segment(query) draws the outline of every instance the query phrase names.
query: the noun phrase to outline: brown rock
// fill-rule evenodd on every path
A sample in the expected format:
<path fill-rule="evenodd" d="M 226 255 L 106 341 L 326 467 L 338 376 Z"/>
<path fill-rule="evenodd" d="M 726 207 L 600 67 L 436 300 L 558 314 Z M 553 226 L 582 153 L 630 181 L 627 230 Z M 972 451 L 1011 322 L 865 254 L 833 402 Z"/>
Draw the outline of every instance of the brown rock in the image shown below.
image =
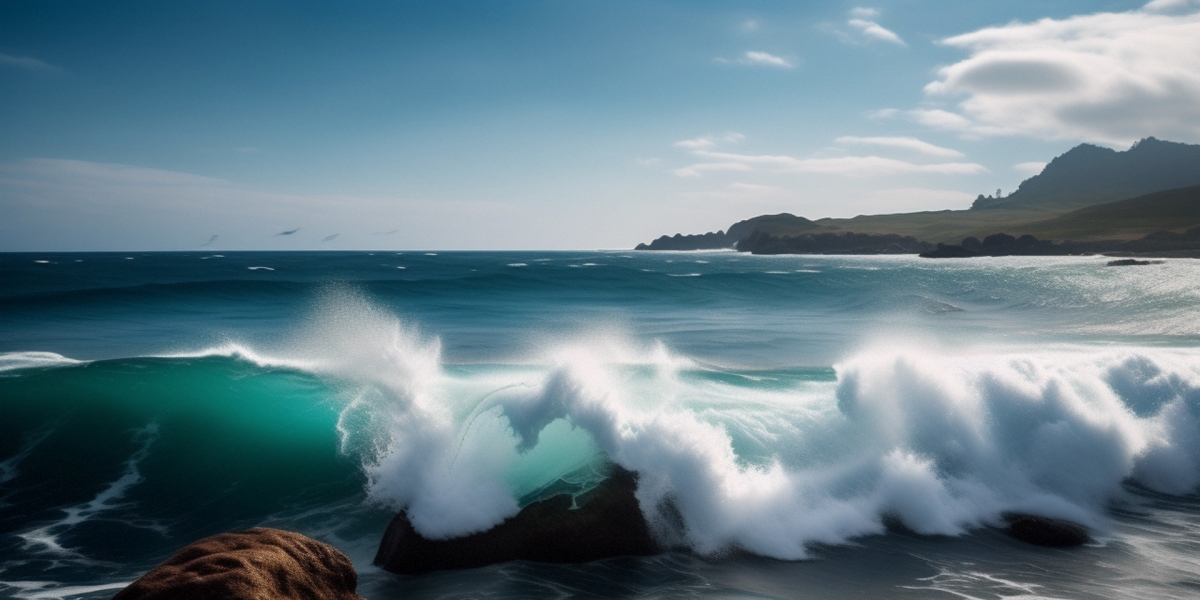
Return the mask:
<path fill-rule="evenodd" d="M 363 600 L 356 593 L 357 575 L 349 559 L 335 548 L 297 533 L 267 528 L 256 528 L 238 532 L 219 534 L 194 542 L 114 596 L 114 600 Z"/>

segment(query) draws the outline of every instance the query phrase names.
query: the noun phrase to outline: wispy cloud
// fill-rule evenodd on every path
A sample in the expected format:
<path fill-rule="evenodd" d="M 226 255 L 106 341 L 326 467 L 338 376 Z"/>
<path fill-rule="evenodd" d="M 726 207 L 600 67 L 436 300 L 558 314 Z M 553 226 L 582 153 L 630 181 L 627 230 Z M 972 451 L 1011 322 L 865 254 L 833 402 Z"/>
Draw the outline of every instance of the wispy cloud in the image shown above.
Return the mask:
<path fill-rule="evenodd" d="M 755 33 L 760 29 L 761 25 L 756 19 L 747 19 L 740 24 L 738 28 L 741 33 Z"/>
<path fill-rule="evenodd" d="M 776 173 L 805 173 L 868 176 L 918 173 L 937 174 L 974 174 L 988 171 L 982 164 L 955 162 L 924 164 L 876 156 L 851 156 L 831 158 L 800 158 L 784 155 L 752 155 L 696 150 L 691 153 L 709 160 L 673 171 L 679 177 L 699 177 L 710 171 L 760 171 Z"/>
<path fill-rule="evenodd" d="M 897 148 L 915 151 L 926 155 L 950 158 L 960 158 L 964 156 L 961 152 L 948 148 L 941 147 L 912 137 L 866 137 L 844 136 L 836 139 L 835 143 L 846 145 L 872 145 Z"/>
<path fill-rule="evenodd" d="M 902 46 L 907 46 L 906 42 L 897 34 L 873 21 L 862 19 L 852 19 L 847 21 L 847 25 L 857 30 L 864 36 L 869 39 L 893 43 Z"/>
<path fill-rule="evenodd" d="M 852 18 L 861 19 L 875 19 L 882 15 L 878 9 L 866 7 L 854 7 L 849 13 Z"/>
<path fill-rule="evenodd" d="M 790 69 L 794 67 L 792 62 L 782 57 L 759 51 L 747 51 L 741 57 L 734 59 L 717 58 L 715 61 L 722 64 L 733 64 L 749 66 L 761 66 Z"/>
<path fill-rule="evenodd" d="M 709 134 L 695 138 L 675 142 L 672 146 L 691 150 L 698 150 L 711 148 L 724 143 L 736 143 L 745 139 L 744 134 L 733 132 L 729 132 L 722 135 L 715 135 Z"/>
<path fill-rule="evenodd" d="M 6 54 L 0 53 L 0 66 L 17 68 L 33 72 L 48 73 L 62 73 L 63 69 L 47 63 L 38 59 L 30 57 L 19 57 Z"/>
<path fill-rule="evenodd" d="M 292 247 L 315 247 L 319 239 L 304 233 L 315 231 L 341 231 L 339 242 L 352 246 L 393 247 L 399 243 L 416 247 L 480 247 L 479 241 L 495 230 L 495 222 L 515 219 L 518 208 L 501 202 L 475 202 L 338 195 L 310 195 L 279 193 L 212 177 L 135 166 L 60 159 L 25 159 L 0 165 L 0 251 L 57 250 L 193 249 L 202 240 L 217 241 L 217 231 L 222 248 L 279 249 L 282 242 Z M 463 224 L 449 235 L 437 224 L 450 222 Z M 304 228 L 290 236 L 272 237 L 276 233 L 300 227 Z M 401 235 L 371 237 L 368 232 L 380 230 Z M 533 214 L 520 214 L 521 219 L 535 218 Z M 513 244 L 528 243 L 524 237 Z"/>
<path fill-rule="evenodd" d="M 853 44 L 860 44 L 880 41 L 907 47 L 906 42 L 897 34 L 878 23 L 881 13 L 878 9 L 865 7 L 856 7 L 849 11 L 849 19 L 844 23 L 848 30 L 832 24 L 824 24 L 821 28 L 826 31 L 833 34 L 846 43 Z"/>
<path fill-rule="evenodd" d="M 1141 9 L 1117 13 L 1102 13 L 985 28 L 943 40 L 942 44 L 968 51 L 968 58 L 940 69 L 937 80 L 926 85 L 925 92 L 934 97 L 964 97 L 955 111 L 912 111 L 915 120 L 940 129 L 954 129 L 977 135 L 1026 135 L 1049 139 L 1078 139 L 1123 145 L 1148 135 L 1200 141 L 1200 11 L 1200 3 L 1175 0 L 1154 0 Z"/>

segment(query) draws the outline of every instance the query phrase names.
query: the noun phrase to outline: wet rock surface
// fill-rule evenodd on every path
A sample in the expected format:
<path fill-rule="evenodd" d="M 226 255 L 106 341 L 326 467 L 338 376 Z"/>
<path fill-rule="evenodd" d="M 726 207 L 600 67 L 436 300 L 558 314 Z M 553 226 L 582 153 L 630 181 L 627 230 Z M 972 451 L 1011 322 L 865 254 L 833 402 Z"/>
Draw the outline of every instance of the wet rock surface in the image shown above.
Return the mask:
<path fill-rule="evenodd" d="M 617 556 L 654 554 L 660 551 L 634 495 L 637 483 L 636 474 L 617 467 L 605 482 L 576 498 L 577 508 L 573 508 L 571 495 L 561 494 L 535 502 L 525 507 L 515 516 L 489 530 L 463 537 L 441 540 L 427 539 L 416 532 L 404 513 L 398 514 L 387 529 L 374 562 L 384 569 L 395 573 L 412 574 L 449 569 L 472 568 L 516 560 L 555 563 L 581 563 Z"/>
<path fill-rule="evenodd" d="M 263 600 L 267 599 L 310 600 L 363 600 L 356 593 L 357 575 L 349 559 L 335 548 L 297 533 L 267 528 L 255 528 L 243 531 L 216 535 L 194 542 L 114 596 L 114 600 Z"/>
<path fill-rule="evenodd" d="M 1089 541 L 1090 536 L 1086 527 L 1070 521 L 1025 514 L 1010 513 L 1003 516 L 1007 526 L 1005 532 L 1012 537 L 1021 541 L 1038 546 L 1057 548 L 1064 548 L 1081 546 Z"/>

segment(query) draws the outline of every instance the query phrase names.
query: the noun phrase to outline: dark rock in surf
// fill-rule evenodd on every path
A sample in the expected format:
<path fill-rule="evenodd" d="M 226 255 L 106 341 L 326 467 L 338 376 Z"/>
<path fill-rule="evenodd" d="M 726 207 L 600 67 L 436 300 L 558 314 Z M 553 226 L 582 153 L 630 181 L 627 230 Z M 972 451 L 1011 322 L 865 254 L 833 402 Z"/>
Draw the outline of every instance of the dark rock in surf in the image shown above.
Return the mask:
<path fill-rule="evenodd" d="M 463 537 L 441 540 L 427 539 L 416 532 L 404 513 L 398 514 L 389 525 L 374 561 L 376 565 L 395 573 L 412 574 L 449 569 L 472 568 L 516 560 L 555 563 L 582 563 L 616 556 L 653 554 L 660 551 L 634 495 L 637 484 L 636 474 L 617 467 L 607 480 L 577 498 L 578 508 L 573 508 L 571 495 L 561 494 L 529 504 L 515 516 L 489 530 Z"/>
<path fill-rule="evenodd" d="M 1090 540 L 1088 530 L 1082 525 L 1069 521 L 1025 514 L 1009 513 L 1002 516 L 1007 524 L 1006 533 L 1012 537 L 1021 541 L 1038 546 L 1058 548 L 1076 547 L 1084 544 Z"/>
<path fill-rule="evenodd" d="M 239 532 L 219 534 L 194 542 L 114 596 L 114 600 L 257 600 L 268 598 L 306 600 L 364 600 L 356 594 L 357 575 L 349 559 L 335 548 L 297 533 L 267 528 L 255 528 Z"/>
<path fill-rule="evenodd" d="M 1164 261 L 1155 261 L 1131 259 L 1122 259 L 1110 261 L 1105 266 L 1136 266 L 1156 264 L 1160 264 Z"/>
<path fill-rule="evenodd" d="M 938 243 L 936 249 L 921 253 L 919 256 L 923 258 L 968 258 L 982 256 L 979 252 L 971 250 L 963 246 Z"/>

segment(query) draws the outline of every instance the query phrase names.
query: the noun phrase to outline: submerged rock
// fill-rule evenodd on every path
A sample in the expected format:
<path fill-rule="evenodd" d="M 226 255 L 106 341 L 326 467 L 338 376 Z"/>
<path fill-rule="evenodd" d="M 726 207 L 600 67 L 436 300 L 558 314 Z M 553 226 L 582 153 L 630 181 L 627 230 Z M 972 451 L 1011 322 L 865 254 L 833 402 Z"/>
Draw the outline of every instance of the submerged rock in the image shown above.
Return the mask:
<path fill-rule="evenodd" d="M 636 474 L 616 466 L 608 479 L 595 488 L 577 497 L 574 509 L 571 495 L 561 494 L 529 504 L 515 516 L 489 530 L 463 537 L 441 540 L 427 539 L 416 532 L 404 513 L 398 514 L 389 525 L 374 561 L 376 565 L 394 573 L 411 574 L 448 569 L 471 568 L 515 560 L 556 563 L 582 563 L 615 556 L 655 554 L 660 550 L 634 496 L 637 483 Z"/>
<path fill-rule="evenodd" d="M 1003 516 L 1008 525 L 1005 531 L 1010 536 L 1021 541 L 1039 546 L 1060 548 L 1080 546 L 1089 541 L 1090 537 L 1087 529 L 1083 526 L 1070 521 L 1025 514 L 1010 513 Z"/>
<path fill-rule="evenodd" d="M 363 600 L 356 593 L 357 575 L 349 559 L 335 548 L 297 533 L 267 528 L 255 528 L 239 532 L 221 534 L 202 539 L 185 547 L 175 555 L 118 593 L 113 600 L 252 600 L 275 599 L 317 600 Z"/>

